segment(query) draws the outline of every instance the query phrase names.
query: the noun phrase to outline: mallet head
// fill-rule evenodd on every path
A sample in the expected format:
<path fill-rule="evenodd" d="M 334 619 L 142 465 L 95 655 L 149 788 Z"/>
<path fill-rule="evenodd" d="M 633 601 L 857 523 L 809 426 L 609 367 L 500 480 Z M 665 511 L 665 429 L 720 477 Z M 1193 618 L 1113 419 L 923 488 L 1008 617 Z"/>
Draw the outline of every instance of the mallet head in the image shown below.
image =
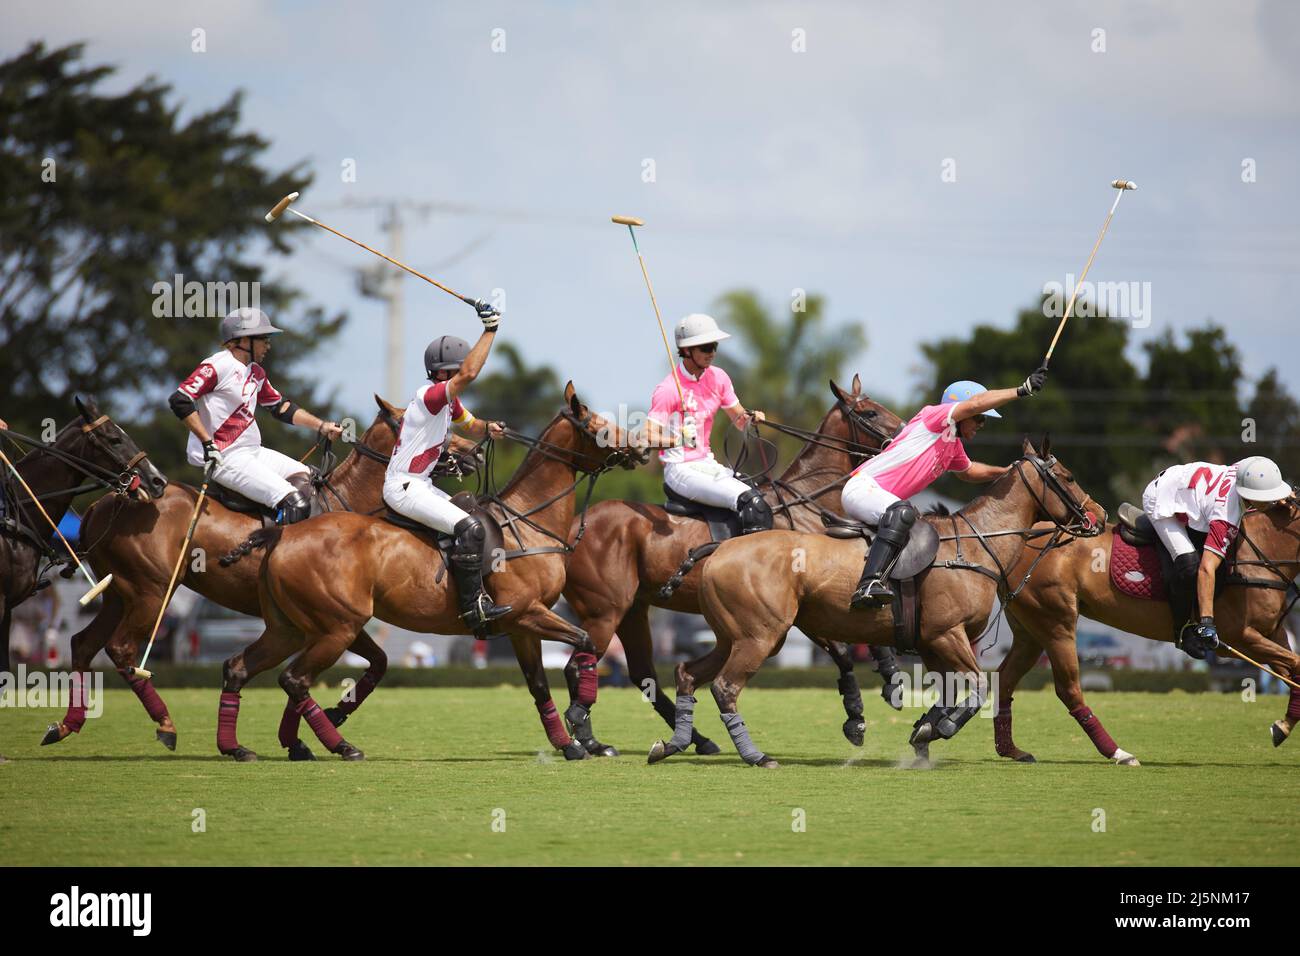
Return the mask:
<path fill-rule="evenodd" d="M 275 221 L 281 216 L 291 203 L 299 197 L 300 193 L 295 191 L 286 196 L 275 205 L 264 217 L 266 222 L 271 223 Z"/>
<path fill-rule="evenodd" d="M 1111 184 L 1113 188 L 1124 190 L 1136 190 L 1137 186 L 1135 182 L 1116 179 Z"/>
<path fill-rule="evenodd" d="M 615 223 L 630 226 L 643 226 L 644 222 L 638 218 L 629 216 L 616 215 L 611 217 L 611 221 Z"/>
<path fill-rule="evenodd" d="M 113 575 L 110 573 L 98 582 L 79 599 L 79 604 L 84 607 L 101 594 L 113 581 Z"/>
<path fill-rule="evenodd" d="M 131 667 L 132 675 L 137 678 L 147 680 L 152 679 L 153 675 L 151 671 L 140 667 Z"/>

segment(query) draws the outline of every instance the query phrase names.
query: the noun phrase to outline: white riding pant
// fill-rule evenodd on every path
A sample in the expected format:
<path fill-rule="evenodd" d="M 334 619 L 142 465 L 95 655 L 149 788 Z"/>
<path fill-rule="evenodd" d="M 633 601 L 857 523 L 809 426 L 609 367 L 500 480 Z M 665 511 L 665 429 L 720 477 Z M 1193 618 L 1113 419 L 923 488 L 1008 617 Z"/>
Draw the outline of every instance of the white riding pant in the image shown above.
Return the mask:
<path fill-rule="evenodd" d="M 738 496 L 751 490 L 749 486 L 735 476 L 733 471 L 711 457 L 693 461 L 664 464 L 664 483 L 676 494 L 702 504 L 736 511 Z"/>
<path fill-rule="evenodd" d="M 415 476 L 403 477 L 398 476 L 386 478 L 383 488 L 383 498 L 386 504 L 399 514 L 444 533 L 453 533 L 455 526 L 470 515 L 449 501 L 450 496 L 427 479 Z"/>
<path fill-rule="evenodd" d="M 841 495 L 842 506 L 846 515 L 853 519 L 873 526 L 878 524 L 881 517 L 889 507 L 900 499 L 879 485 L 872 475 L 860 471 L 846 483 Z"/>
<path fill-rule="evenodd" d="M 1157 509 L 1157 479 L 1150 481 L 1143 494 L 1143 510 L 1150 520 L 1157 535 L 1169 554 L 1175 559 L 1184 554 L 1193 553 L 1197 550 L 1191 539 L 1186 525 L 1179 521 L 1176 516 L 1156 517 Z"/>
<path fill-rule="evenodd" d="M 222 453 L 222 464 L 212 472 L 211 479 L 221 485 L 269 508 L 275 506 L 294 490 L 294 486 L 287 480 L 290 476 L 308 473 L 308 468 L 302 463 L 271 449 L 258 446 L 245 446 Z"/>

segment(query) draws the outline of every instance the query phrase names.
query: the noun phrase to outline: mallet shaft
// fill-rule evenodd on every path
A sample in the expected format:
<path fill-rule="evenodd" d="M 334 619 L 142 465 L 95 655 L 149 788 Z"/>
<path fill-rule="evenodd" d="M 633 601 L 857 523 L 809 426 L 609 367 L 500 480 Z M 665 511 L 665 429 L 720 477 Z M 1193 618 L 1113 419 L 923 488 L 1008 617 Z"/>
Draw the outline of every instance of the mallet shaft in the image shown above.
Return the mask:
<path fill-rule="evenodd" d="M 1268 673 L 1282 681 L 1294 689 L 1300 690 L 1300 685 L 1288 678 L 1280 674 L 1268 667 L 1255 661 L 1248 656 L 1232 647 L 1225 642 L 1221 642 L 1220 647 L 1226 649 L 1239 658 L 1257 668 Z"/>
<path fill-rule="evenodd" d="M 133 668 L 135 676 L 146 678 L 153 676 L 144 668 L 172 595 L 180 570 L 182 566 L 204 502 L 210 478 L 206 472 L 205 477 L 181 548 L 166 591 L 153 627 L 147 647 L 139 665 Z"/>

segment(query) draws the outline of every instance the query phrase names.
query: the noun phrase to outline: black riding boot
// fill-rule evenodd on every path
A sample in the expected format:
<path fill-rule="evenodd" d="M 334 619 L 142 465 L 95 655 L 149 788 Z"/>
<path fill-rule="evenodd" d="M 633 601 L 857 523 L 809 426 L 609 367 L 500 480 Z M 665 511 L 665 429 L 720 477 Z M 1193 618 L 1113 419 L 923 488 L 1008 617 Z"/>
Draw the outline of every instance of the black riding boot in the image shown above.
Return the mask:
<path fill-rule="evenodd" d="M 489 623 L 509 613 L 513 608 L 509 605 L 496 605 L 483 588 L 482 567 L 482 551 L 485 533 L 480 521 L 472 516 L 461 520 L 454 528 L 455 540 L 449 555 L 451 570 L 456 585 L 462 621 L 480 638 L 485 632 Z"/>
<path fill-rule="evenodd" d="M 741 494 L 737 500 L 737 511 L 741 524 L 741 535 L 759 531 L 771 530 L 773 526 L 773 513 L 769 504 L 759 491 L 752 489 Z"/>
<path fill-rule="evenodd" d="M 850 602 L 850 607 L 856 609 L 872 608 L 886 606 L 893 598 L 893 592 L 888 583 L 888 575 L 898 557 L 906 546 L 911 528 L 917 517 L 915 509 L 908 501 L 899 501 L 891 505 L 882 516 L 867 555 L 862 576 Z"/>
<path fill-rule="evenodd" d="M 1199 555 L 1194 552 L 1180 555 L 1173 560 L 1171 572 L 1168 577 L 1167 586 L 1168 597 L 1174 622 L 1174 644 L 1183 649 L 1183 641 L 1188 629 L 1195 626 L 1192 622 L 1197 602 L 1196 596 L 1197 576 L 1200 560 Z"/>
<path fill-rule="evenodd" d="M 299 491 L 295 489 L 278 502 L 276 506 L 275 517 L 276 523 L 280 525 L 289 525 L 307 519 L 310 515 L 310 505 L 308 499 Z"/>

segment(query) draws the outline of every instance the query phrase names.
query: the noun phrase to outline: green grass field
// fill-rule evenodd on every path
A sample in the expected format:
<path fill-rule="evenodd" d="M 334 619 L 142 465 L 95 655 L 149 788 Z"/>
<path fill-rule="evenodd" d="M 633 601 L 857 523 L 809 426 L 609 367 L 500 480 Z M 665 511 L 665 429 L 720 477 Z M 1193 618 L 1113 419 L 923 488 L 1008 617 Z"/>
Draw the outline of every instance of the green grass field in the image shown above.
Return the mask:
<path fill-rule="evenodd" d="M 897 715 L 870 695 L 867 746 L 853 749 L 839 734 L 842 713 L 834 690 L 750 690 L 741 703 L 757 744 L 783 763 L 775 772 L 746 767 L 737 758 L 706 692 L 697 708 L 697 725 L 725 748 L 719 757 L 680 756 L 652 768 L 643 761 L 648 745 L 667 730 L 634 690 L 603 690 L 595 714 L 598 736 L 625 751 L 621 758 L 567 763 L 547 747 L 530 698 L 521 687 L 488 689 L 379 689 L 343 729 L 369 759 L 347 764 L 327 754 L 315 763 L 288 763 L 274 738 L 284 697 L 278 690 L 249 690 L 241 711 L 241 741 L 263 755 L 260 763 L 239 765 L 215 754 L 215 691 L 163 690 L 181 734 L 176 754 L 154 741 L 153 726 L 128 690 L 107 693 L 104 716 L 58 747 L 37 746 L 52 710 L 0 709 L 0 827 L 0 851 L 6 864 L 69 865 L 138 864 L 469 864 L 869 864 L 1283 865 L 1297 863 L 1300 832 L 1292 817 L 1300 741 L 1272 748 L 1267 726 L 1285 710 L 1281 696 L 1246 704 L 1235 695 L 1098 693 L 1089 701 L 1120 744 L 1143 760 L 1142 768 L 1120 768 L 1103 761 L 1050 692 L 1021 693 L 1016 700 L 1016 740 L 1040 760 L 1024 766 L 994 757 L 991 720 L 975 719 L 955 741 L 935 745 L 936 767 L 930 771 L 905 770 L 908 731 L 919 710 Z M 206 811 L 206 833 L 191 832 L 193 809 Z M 1092 829 L 1096 808 L 1105 811 L 1106 832 Z M 505 832 L 493 831 L 494 811 L 504 811 Z M 794 833 L 795 810 L 803 810 L 807 829 Z M 336 693 L 321 690 L 316 699 L 332 703 Z"/>

